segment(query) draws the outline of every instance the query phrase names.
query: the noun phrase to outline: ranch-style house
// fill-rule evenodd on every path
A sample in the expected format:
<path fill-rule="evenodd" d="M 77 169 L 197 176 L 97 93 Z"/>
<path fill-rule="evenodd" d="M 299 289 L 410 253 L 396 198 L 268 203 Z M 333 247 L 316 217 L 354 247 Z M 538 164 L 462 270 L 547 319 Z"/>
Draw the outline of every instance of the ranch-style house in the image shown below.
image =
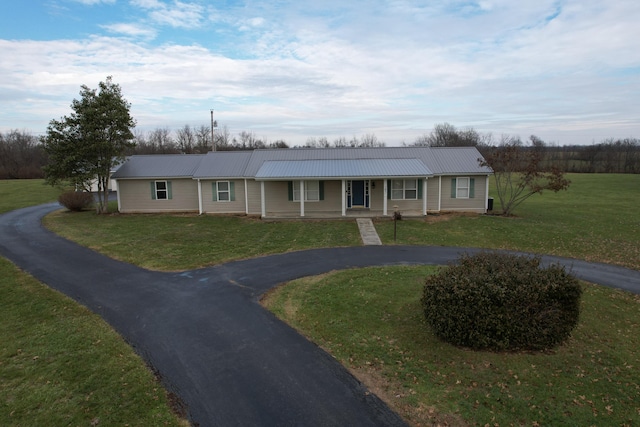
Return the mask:
<path fill-rule="evenodd" d="M 475 147 L 392 147 L 386 148 L 276 149 L 246 151 L 219 151 L 201 155 L 133 155 L 111 176 L 117 183 L 118 210 L 123 213 L 193 212 L 201 214 L 238 214 L 255 215 L 264 218 L 322 218 L 358 216 L 391 216 L 397 210 L 406 216 L 422 216 L 432 213 L 450 211 L 485 213 L 488 207 L 488 186 L 492 169 L 480 165 L 481 155 Z"/>

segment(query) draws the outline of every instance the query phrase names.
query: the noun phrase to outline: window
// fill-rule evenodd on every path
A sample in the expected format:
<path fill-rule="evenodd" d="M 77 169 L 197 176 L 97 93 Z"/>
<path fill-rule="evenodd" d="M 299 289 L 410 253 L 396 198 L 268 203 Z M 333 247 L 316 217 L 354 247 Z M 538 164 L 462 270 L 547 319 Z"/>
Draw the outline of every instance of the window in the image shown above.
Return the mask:
<path fill-rule="evenodd" d="M 320 181 L 305 181 L 304 186 L 304 190 L 305 194 L 304 199 L 306 201 L 317 201 L 321 200 L 320 193 Z M 300 201 L 300 181 L 292 181 L 292 201 Z"/>
<path fill-rule="evenodd" d="M 413 200 L 418 199 L 418 180 L 414 179 L 410 179 L 406 180 L 391 180 L 391 199 L 398 200 L 407 199 L 411 199 Z"/>
<path fill-rule="evenodd" d="M 216 181 L 212 183 L 212 200 L 217 201 L 224 202 L 235 201 L 234 182 L 230 181 Z"/>
<path fill-rule="evenodd" d="M 456 184 L 456 197 L 459 198 L 469 198 L 469 178 L 458 178 Z"/>
<path fill-rule="evenodd" d="M 461 177 L 457 178 L 453 178 L 451 184 L 451 198 L 474 198 L 474 183 L 475 179 L 467 177 Z"/>
<path fill-rule="evenodd" d="M 229 201 L 230 199 L 229 182 L 227 181 L 218 181 L 217 184 L 217 200 L 220 201 Z"/>
<path fill-rule="evenodd" d="M 156 181 L 151 183 L 152 199 L 157 200 L 162 200 L 171 199 L 171 183 L 168 181 Z"/>

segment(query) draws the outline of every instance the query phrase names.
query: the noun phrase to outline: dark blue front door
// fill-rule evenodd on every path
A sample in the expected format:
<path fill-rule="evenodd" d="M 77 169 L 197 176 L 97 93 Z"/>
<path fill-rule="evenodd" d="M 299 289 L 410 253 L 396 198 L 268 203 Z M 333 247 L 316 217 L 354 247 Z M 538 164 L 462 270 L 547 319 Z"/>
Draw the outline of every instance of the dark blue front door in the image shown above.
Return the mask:
<path fill-rule="evenodd" d="M 352 206 L 357 207 L 365 207 L 365 181 L 352 181 Z"/>

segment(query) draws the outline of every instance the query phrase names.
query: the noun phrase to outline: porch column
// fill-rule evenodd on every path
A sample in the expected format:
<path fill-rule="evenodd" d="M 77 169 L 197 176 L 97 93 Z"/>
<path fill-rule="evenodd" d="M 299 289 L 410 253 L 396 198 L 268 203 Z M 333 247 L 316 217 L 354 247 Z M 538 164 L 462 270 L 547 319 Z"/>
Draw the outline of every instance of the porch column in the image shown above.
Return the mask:
<path fill-rule="evenodd" d="M 442 178 L 443 177 L 439 176 L 438 191 L 438 212 L 442 211 L 441 210 L 442 191 Z"/>
<path fill-rule="evenodd" d="M 342 190 L 341 192 L 342 196 L 341 207 L 341 213 L 343 217 L 346 216 L 346 180 L 342 179 L 344 180 L 341 180 L 341 186 Z"/>
<path fill-rule="evenodd" d="M 427 178 L 424 178 L 423 183 L 423 216 L 426 216 L 427 214 Z"/>
<path fill-rule="evenodd" d="M 486 178 L 485 198 L 485 215 L 488 211 L 488 207 L 489 191 L 489 181 L 490 175 L 487 175 Z"/>
<path fill-rule="evenodd" d="M 199 213 L 200 215 L 203 214 L 203 207 L 202 188 L 202 184 L 200 179 L 197 180 L 198 186 L 198 195 Z"/>
<path fill-rule="evenodd" d="M 248 216 L 249 212 L 248 191 L 248 186 L 247 179 L 245 179 L 244 182 L 245 203 L 245 212 Z"/>
<path fill-rule="evenodd" d="M 388 179 L 384 179 L 383 182 L 383 216 L 387 216 L 387 208 L 388 202 L 387 198 L 388 190 L 387 188 L 388 184 Z"/>
<path fill-rule="evenodd" d="M 260 183 L 261 195 L 261 217 L 264 218 L 266 217 L 266 210 L 265 191 L 265 181 L 261 181 Z"/>
<path fill-rule="evenodd" d="M 304 201 L 305 197 L 305 187 L 304 180 L 300 180 L 300 216 L 303 217 L 305 216 L 305 211 L 304 213 L 305 208 Z"/>

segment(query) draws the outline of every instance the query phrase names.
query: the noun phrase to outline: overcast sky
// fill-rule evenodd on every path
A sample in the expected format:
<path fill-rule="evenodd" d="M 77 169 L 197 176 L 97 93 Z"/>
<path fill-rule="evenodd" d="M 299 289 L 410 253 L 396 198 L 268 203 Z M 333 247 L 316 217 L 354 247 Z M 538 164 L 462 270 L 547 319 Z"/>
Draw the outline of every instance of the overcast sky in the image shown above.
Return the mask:
<path fill-rule="evenodd" d="M 271 142 L 281 138 L 292 144 L 302 144 L 310 137 L 348 137 L 373 134 L 390 146 L 413 142 L 416 137 L 430 132 L 435 124 L 447 122 L 461 128 L 472 127 L 481 132 L 527 136 L 534 134 L 548 142 L 590 144 L 608 138 L 640 137 L 640 0 L 489 0 L 473 1 L 349 0 L 181 1 L 145 0 L 21 0 L 0 2 L 0 132 L 17 129 L 43 135 L 49 121 L 69 114 L 72 99 L 78 98 L 81 84 L 94 88 L 109 75 L 120 85 L 140 130 L 209 125 L 211 108 L 219 125 L 227 125 L 232 135 L 246 130 Z"/>

